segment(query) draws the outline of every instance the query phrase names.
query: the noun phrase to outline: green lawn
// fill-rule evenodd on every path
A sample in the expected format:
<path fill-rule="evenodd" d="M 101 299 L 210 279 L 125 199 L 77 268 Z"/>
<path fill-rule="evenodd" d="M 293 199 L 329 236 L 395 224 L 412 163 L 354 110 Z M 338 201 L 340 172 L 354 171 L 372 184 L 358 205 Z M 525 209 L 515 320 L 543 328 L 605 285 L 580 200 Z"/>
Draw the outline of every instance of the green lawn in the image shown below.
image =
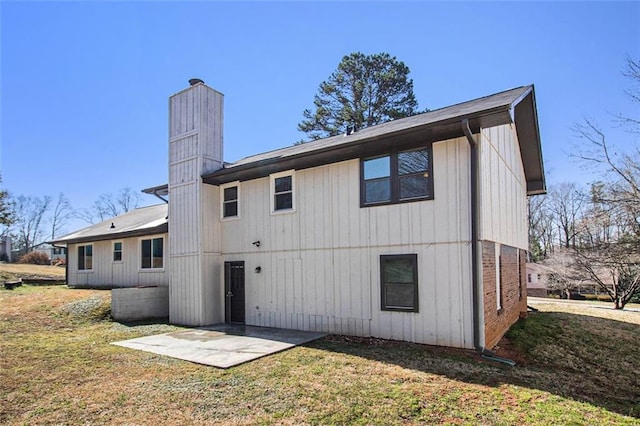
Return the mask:
<path fill-rule="evenodd" d="M 120 424 L 143 425 L 188 424 L 413 424 L 417 423 L 480 424 L 640 424 L 640 374 L 638 360 L 640 336 L 640 312 L 616 312 L 609 309 L 555 305 L 538 305 L 542 310 L 517 325 L 500 345 L 499 353 L 521 361 L 516 368 L 479 359 L 473 352 L 378 340 L 332 336 L 225 371 L 113 345 L 108 342 L 177 329 L 168 325 L 125 326 L 108 320 L 108 292 L 69 289 L 61 286 L 43 287 L 24 286 L 12 291 L 0 289 L 0 424 Z"/>

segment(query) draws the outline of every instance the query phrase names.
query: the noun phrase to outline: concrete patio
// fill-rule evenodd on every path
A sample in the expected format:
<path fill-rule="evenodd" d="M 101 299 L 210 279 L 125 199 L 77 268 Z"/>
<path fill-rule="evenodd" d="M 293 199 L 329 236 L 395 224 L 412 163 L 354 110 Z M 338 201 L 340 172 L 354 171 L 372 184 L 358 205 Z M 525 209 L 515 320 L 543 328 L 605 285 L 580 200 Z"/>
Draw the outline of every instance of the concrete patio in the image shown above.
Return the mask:
<path fill-rule="evenodd" d="M 213 326 L 197 328 L 121 341 L 111 343 L 118 346 L 150 352 L 197 363 L 225 369 L 294 347 L 324 337 L 326 333 L 237 325 L 222 324 Z"/>

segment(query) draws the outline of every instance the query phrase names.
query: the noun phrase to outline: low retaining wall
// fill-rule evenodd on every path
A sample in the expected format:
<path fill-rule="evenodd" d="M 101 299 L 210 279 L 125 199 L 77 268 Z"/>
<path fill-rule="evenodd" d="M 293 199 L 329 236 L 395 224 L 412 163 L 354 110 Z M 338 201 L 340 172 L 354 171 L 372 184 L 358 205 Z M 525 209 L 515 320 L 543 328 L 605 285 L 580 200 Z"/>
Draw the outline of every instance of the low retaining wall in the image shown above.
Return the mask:
<path fill-rule="evenodd" d="M 112 289 L 111 313 L 112 318 L 117 321 L 134 321 L 163 318 L 169 318 L 169 287 L 141 287 Z"/>

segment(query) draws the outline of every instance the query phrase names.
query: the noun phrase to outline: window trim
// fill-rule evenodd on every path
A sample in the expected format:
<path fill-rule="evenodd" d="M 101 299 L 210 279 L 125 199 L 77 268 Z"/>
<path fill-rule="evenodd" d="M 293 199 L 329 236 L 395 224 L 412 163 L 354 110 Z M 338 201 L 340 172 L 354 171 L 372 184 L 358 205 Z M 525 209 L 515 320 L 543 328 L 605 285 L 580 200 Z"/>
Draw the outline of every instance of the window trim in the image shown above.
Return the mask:
<path fill-rule="evenodd" d="M 240 219 L 241 215 L 241 200 L 241 192 L 240 181 L 236 181 L 223 184 L 219 185 L 220 193 L 220 221 L 229 221 L 236 220 Z M 236 200 L 237 210 L 237 214 L 234 216 L 229 216 L 225 217 L 224 214 L 225 201 L 224 196 L 224 190 L 231 187 L 237 187 L 237 196 Z"/>
<path fill-rule="evenodd" d="M 496 266 L 495 264 L 496 272 L 496 284 L 495 294 L 496 300 L 496 310 L 498 314 L 502 313 L 504 308 L 503 291 L 504 284 L 503 281 L 503 276 L 504 274 L 503 269 L 502 252 L 500 244 L 496 244 L 495 246 Z"/>
<path fill-rule="evenodd" d="M 518 281 L 519 297 L 519 301 L 522 301 L 524 293 L 523 285 L 524 281 L 523 276 L 523 272 L 521 260 L 521 254 L 520 250 L 517 251 L 518 273 Z"/>
<path fill-rule="evenodd" d="M 379 256 L 380 270 L 380 307 L 382 311 L 413 313 L 419 313 L 419 293 L 418 288 L 419 286 L 417 254 L 388 254 Z M 413 308 L 390 307 L 386 306 L 385 299 L 386 294 L 385 291 L 385 259 L 409 259 L 412 261 L 413 275 Z"/>
<path fill-rule="evenodd" d="M 432 142 L 425 145 L 409 149 L 393 147 L 385 152 L 360 158 L 360 208 L 422 201 L 434 199 L 433 166 L 433 151 Z M 400 199 L 400 179 L 398 163 L 398 154 L 408 152 L 421 151 L 424 150 L 428 151 L 429 161 L 427 170 L 428 176 L 428 187 L 429 195 L 425 197 L 417 197 Z M 364 167 L 365 161 L 385 157 L 390 157 L 390 200 L 379 202 L 365 202 L 365 190 Z"/>
<path fill-rule="evenodd" d="M 76 261 L 77 271 L 81 273 L 89 273 L 93 272 L 93 243 L 88 243 L 90 244 L 81 244 L 77 245 L 76 254 L 77 252 L 77 257 Z M 80 257 L 79 250 L 81 247 L 85 247 L 84 254 L 83 253 L 84 259 L 84 265 L 86 265 L 86 247 L 91 247 L 92 254 L 91 255 L 92 260 L 91 263 L 91 268 L 80 268 Z"/>
<path fill-rule="evenodd" d="M 165 270 L 167 257 L 166 254 L 166 248 L 167 248 L 165 235 L 151 235 L 138 238 L 138 268 L 139 272 L 162 272 Z M 163 239 L 163 252 L 162 256 L 163 264 L 162 268 L 153 268 L 153 252 L 151 258 L 151 268 L 143 268 L 142 263 L 142 241 L 150 240 L 152 241 L 156 239 Z M 152 250 L 153 248 L 153 241 L 152 243 Z"/>
<path fill-rule="evenodd" d="M 296 185 L 296 181 L 295 170 L 290 170 L 272 174 L 269 177 L 269 184 L 270 188 L 269 192 L 270 196 L 270 211 L 272 215 L 277 214 L 283 214 L 292 213 L 296 212 L 296 191 L 297 193 Z M 292 208 L 276 210 L 275 195 L 276 197 L 275 188 L 275 179 L 291 176 L 291 184 L 292 204 Z"/>
<path fill-rule="evenodd" d="M 122 263 L 123 261 L 124 244 L 122 240 L 116 240 L 112 242 L 112 263 Z M 115 246 L 118 242 L 119 243 L 121 244 L 119 252 L 120 252 L 120 260 L 115 260 L 115 256 L 116 250 Z"/>

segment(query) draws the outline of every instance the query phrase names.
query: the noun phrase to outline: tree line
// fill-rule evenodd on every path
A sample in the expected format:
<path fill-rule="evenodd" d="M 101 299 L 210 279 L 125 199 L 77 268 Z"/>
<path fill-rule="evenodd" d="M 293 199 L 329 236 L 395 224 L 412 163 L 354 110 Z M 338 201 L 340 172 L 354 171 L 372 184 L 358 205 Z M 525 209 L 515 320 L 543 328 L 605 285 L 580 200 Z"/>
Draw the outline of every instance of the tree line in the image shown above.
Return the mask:
<path fill-rule="evenodd" d="M 575 125 L 573 130 L 580 144 L 573 155 L 575 159 L 591 172 L 601 172 L 601 178 L 584 187 L 572 182 L 566 182 L 551 186 L 547 195 L 529 198 L 528 210 L 529 222 L 529 253 L 532 261 L 541 263 L 549 269 L 549 285 L 568 293 L 583 282 L 593 282 L 614 301 L 616 308 L 621 308 L 631 300 L 640 298 L 640 148 L 637 142 L 637 136 L 640 132 L 640 117 L 618 114 L 613 117 L 614 124 L 625 127 L 632 145 L 624 148 L 624 140 L 614 147 L 598 124 L 589 119 Z M 632 104 L 640 104 L 640 61 L 627 58 L 624 74 L 632 84 L 627 94 Z"/>
<path fill-rule="evenodd" d="M 574 156 L 588 169 L 602 171 L 602 177 L 585 188 L 575 183 L 567 182 L 551 186 L 547 195 L 529 197 L 528 204 L 530 261 L 544 263 L 550 271 L 551 285 L 568 292 L 580 282 L 593 281 L 614 300 L 616 308 L 621 308 L 640 292 L 640 150 L 636 141 L 631 148 L 618 154 L 596 122 L 586 119 L 573 128 L 581 144 Z M 311 140 L 357 131 L 362 128 L 420 113 L 407 66 L 387 53 L 367 55 L 356 52 L 343 57 L 336 70 L 319 87 L 313 101 L 314 108 L 303 110 L 303 119 L 297 126 Z M 3 234 L 10 234 L 19 249 L 29 252 L 43 242 L 60 236 L 71 217 L 92 224 L 128 211 L 138 206 L 140 195 L 128 187 L 115 194 L 103 194 L 87 209 L 74 210 L 63 193 L 55 197 L 11 196 L 5 191 L 0 191 L 0 224 L 4 228 Z M 623 73 L 632 83 L 626 94 L 634 105 L 640 103 L 640 61 L 628 57 Z M 617 125 L 624 126 L 633 137 L 640 134 L 640 117 L 618 115 L 613 118 Z"/>
<path fill-rule="evenodd" d="M 94 224 L 129 211 L 138 207 L 141 198 L 139 193 L 130 188 L 124 188 L 116 193 L 109 193 L 100 195 L 89 208 L 74 209 L 69 200 L 64 194 L 60 193 L 56 196 L 47 195 L 43 196 L 13 195 L 6 190 L 0 191 L 0 236 L 11 236 L 13 250 L 20 255 L 30 253 L 45 243 L 61 236 L 68 232 L 67 226 L 72 219 L 79 219 L 89 224 Z"/>

